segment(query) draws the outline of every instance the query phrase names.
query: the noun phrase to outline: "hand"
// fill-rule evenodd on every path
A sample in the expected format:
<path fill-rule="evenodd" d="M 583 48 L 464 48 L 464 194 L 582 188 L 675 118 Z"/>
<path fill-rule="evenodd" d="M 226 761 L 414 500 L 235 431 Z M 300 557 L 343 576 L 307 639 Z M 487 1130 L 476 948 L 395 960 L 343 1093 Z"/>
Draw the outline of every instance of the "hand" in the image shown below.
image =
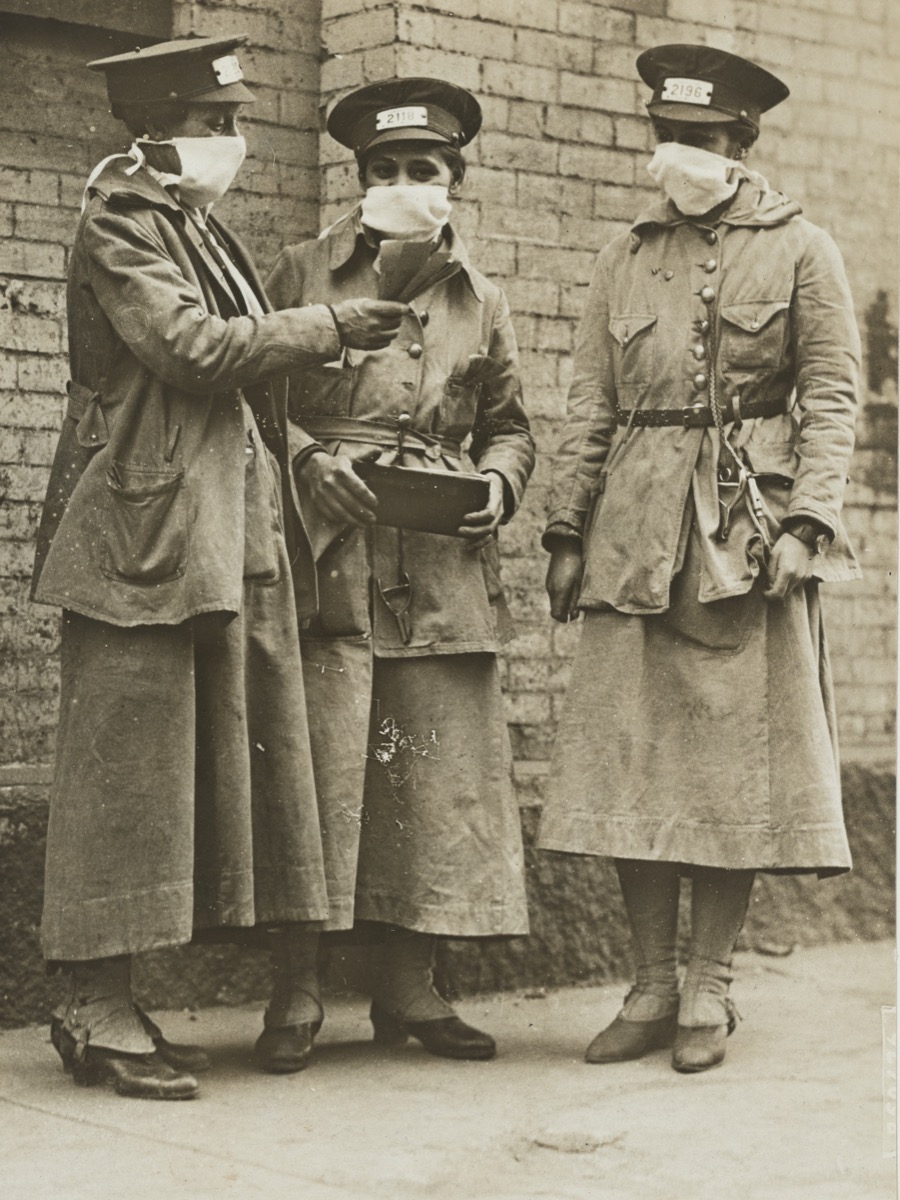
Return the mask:
<path fill-rule="evenodd" d="M 457 534 L 468 541 L 468 548 L 474 552 L 488 545 L 503 516 L 504 510 L 504 480 L 499 474 L 491 472 L 484 475 L 489 482 L 489 497 L 486 507 L 479 511 L 466 514 Z"/>
<path fill-rule="evenodd" d="M 345 455 L 334 456 L 320 451 L 309 456 L 300 469 L 305 487 L 315 504 L 325 516 L 334 521 L 354 525 L 374 524 L 377 501 L 375 496 L 353 470 L 351 459 Z"/>
<path fill-rule="evenodd" d="M 783 600 L 793 591 L 810 579 L 814 572 L 815 556 L 803 541 L 787 533 L 783 533 L 776 541 L 771 553 L 767 567 L 769 587 L 763 593 L 766 598 Z"/>
<path fill-rule="evenodd" d="M 551 618 L 561 623 L 568 623 L 577 616 L 577 603 L 583 572 L 583 557 L 581 542 L 573 538 L 560 539 L 552 551 L 546 578 L 545 585 L 550 601 Z"/>
<path fill-rule="evenodd" d="M 346 347 L 363 350 L 375 350 L 387 347 L 397 335 L 403 317 L 411 312 L 410 306 L 402 303 L 361 298 L 341 302 L 332 306 L 342 343 Z"/>

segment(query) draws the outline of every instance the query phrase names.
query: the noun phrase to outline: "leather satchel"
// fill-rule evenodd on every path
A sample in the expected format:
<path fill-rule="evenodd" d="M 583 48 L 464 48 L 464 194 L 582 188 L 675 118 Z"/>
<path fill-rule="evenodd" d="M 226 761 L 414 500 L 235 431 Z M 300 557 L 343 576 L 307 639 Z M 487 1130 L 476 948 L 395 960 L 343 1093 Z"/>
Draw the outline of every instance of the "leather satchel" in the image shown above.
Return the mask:
<path fill-rule="evenodd" d="M 388 465 L 365 461 L 358 461 L 353 464 L 356 472 L 378 499 L 376 523 L 411 530 L 454 536 L 466 515 L 484 509 L 488 503 L 490 492 L 489 480 L 480 475 Z"/>

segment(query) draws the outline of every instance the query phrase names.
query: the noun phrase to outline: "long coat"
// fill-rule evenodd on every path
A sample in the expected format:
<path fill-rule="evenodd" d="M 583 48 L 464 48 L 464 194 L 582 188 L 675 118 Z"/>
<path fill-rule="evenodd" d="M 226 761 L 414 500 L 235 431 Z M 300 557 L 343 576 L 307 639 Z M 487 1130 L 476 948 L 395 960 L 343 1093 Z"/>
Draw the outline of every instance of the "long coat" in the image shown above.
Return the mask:
<path fill-rule="evenodd" d="M 494 471 L 504 476 L 507 520 L 516 512 L 534 463 L 534 447 L 522 402 L 516 343 L 505 294 L 471 266 L 464 245 L 451 233 L 454 273 L 416 298 L 391 346 L 376 352 L 347 351 L 339 363 L 292 372 L 290 388 L 291 437 L 313 433 L 332 451 L 357 458 L 375 451 L 389 452 L 397 437 L 389 432 L 387 444 L 368 439 L 365 424 L 338 426 L 337 421 L 393 423 L 405 411 L 412 417 L 406 442 L 408 465 L 471 473 Z M 459 538 L 405 532 L 402 538 L 402 567 L 413 583 L 408 614 L 412 638 L 404 642 L 399 625 L 383 602 L 371 607 L 367 590 L 369 543 L 360 533 L 330 530 L 336 536 L 319 562 L 320 607 L 309 633 L 324 637 L 373 636 L 378 656 L 405 657 L 498 650 L 498 621 L 494 609 L 502 605 L 496 549 L 473 555 Z M 297 305 L 378 295 L 379 278 L 374 269 L 375 252 L 363 235 L 356 211 L 345 216 L 319 239 L 283 250 L 266 285 L 275 304 Z M 378 529 L 372 552 L 375 572 L 387 587 L 396 583 L 400 552 L 395 532 Z M 318 533 L 316 508 L 311 502 L 303 511 L 314 542 Z M 305 443 L 292 444 L 295 454 Z"/>
<path fill-rule="evenodd" d="M 70 405 L 56 453 L 40 529 L 33 587 L 34 599 L 119 625 L 174 624 L 204 612 L 239 612 L 244 572 L 244 447 L 246 431 L 240 400 L 242 391 L 255 411 L 261 431 L 276 451 L 284 427 L 278 411 L 284 392 L 269 383 L 301 364 L 324 361 L 339 352 L 335 325 L 325 307 L 243 316 L 219 261 L 185 212 L 144 169 L 127 177 L 119 160 L 110 162 L 93 184 L 74 247 L 68 285 Z M 295 530 L 299 610 L 305 616 L 315 608 L 314 576 L 308 543 L 299 525 Z M 251 262 L 233 235 L 210 217 L 211 225 L 239 268 L 265 297 Z"/>
<path fill-rule="evenodd" d="M 670 205 L 658 204 L 601 253 L 580 328 L 567 422 L 556 463 L 546 544 L 563 535 L 581 543 L 584 569 L 578 603 L 587 615 L 555 750 L 540 844 L 550 849 L 731 867 L 831 871 L 846 869 L 850 861 L 841 809 L 832 689 L 815 580 L 780 603 L 762 598 L 766 552 L 786 516 L 815 519 L 835 536 L 814 569 L 818 580 L 852 579 L 860 573 L 840 520 L 858 392 L 859 341 L 841 258 L 828 235 L 800 217 L 798 205 L 745 181 L 732 204 L 715 223 L 686 219 Z M 719 486 L 720 437 L 714 424 L 691 424 L 692 409 L 719 404 L 725 432 L 759 487 L 762 515 L 751 508 L 749 492 L 736 502 L 727 538 L 719 538 L 720 498 L 729 503 L 736 492 Z M 631 413 L 680 410 L 682 424 L 640 426 Z"/>
<path fill-rule="evenodd" d="M 675 410 L 710 404 L 712 391 L 726 412 L 763 399 L 779 407 L 781 414 L 727 424 L 732 444 L 744 453 L 777 525 L 785 516 L 813 518 L 836 536 L 817 567 L 817 577 L 830 581 L 856 578 L 860 573 L 840 521 L 858 398 L 859 340 L 841 257 L 829 235 L 799 216 L 798 204 L 745 182 L 715 228 L 683 217 L 670 205 L 658 204 L 635 222 L 630 233 L 614 239 L 599 257 L 580 327 L 565 430 L 555 460 L 548 527 L 584 535 L 585 570 L 579 603 L 585 608 L 610 606 L 624 613 L 664 612 L 683 547 L 683 514 L 693 492 L 705 520 L 718 524 L 715 427 L 629 428 L 625 414 L 642 409 Z M 740 505 L 734 516 L 742 523 L 725 542 L 706 537 L 699 599 L 704 602 L 748 592 L 761 570 L 751 524 Z"/>
<path fill-rule="evenodd" d="M 510 776 L 511 758 L 495 656 L 503 630 L 504 609 L 496 544 L 475 553 L 459 538 L 382 527 L 339 529 L 323 524 L 304 485 L 303 453 L 294 460 L 305 520 L 322 551 L 317 563 L 320 610 L 302 633 L 316 783 L 322 817 L 332 929 L 349 926 L 355 918 L 389 922 L 427 932 L 463 935 L 523 933 L 527 928 L 520 823 Z M 516 510 L 533 465 L 533 444 L 522 403 L 516 343 L 504 294 L 471 267 L 462 242 L 450 233 L 451 273 L 415 298 L 394 343 L 379 352 L 350 352 L 328 367 L 292 373 L 289 411 L 294 422 L 333 453 L 391 455 L 396 447 L 396 418 L 405 411 L 411 418 L 405 443 L 407 465 L 471 473 L 496 470 L 504 479 L 507 521 Z M 315 241 L 284 250 L 267 285 L 274 302 L 293 305 L 378 295 L 375 253 L 353 211 Z M 386 592 L 406 606 L 400 620 L 387 601 Z"/>
<path fill-rule="evenodd" d="M 35 574 L 35 598 L 63 606 L 61 714 L 49 825 L 42 938 L 49 959 L 89 959 L 189 941 L 194 931 L 323 918 L 327 911 L 322 849 L 306 719 L 297 614 L 310 612 L 316 592 L 310 548 L 295 520 L 295 589 L 284 535 L 293 495 L 282 487 L 285 444 L 276 390 L 265 382 L 290 367 L 336 353 L 337 334 L 327 308 L 271 314 L 250 262 L 227 230 L 211 218 L 203 231 L 143 169 L 128 177 L 111 161 L 94 185 L 73 249 L 69 281 L 70 408 L 60 437 L 42 522 Z M 221 246 L 257 296 L 252 304 L 232 290 Z"/>

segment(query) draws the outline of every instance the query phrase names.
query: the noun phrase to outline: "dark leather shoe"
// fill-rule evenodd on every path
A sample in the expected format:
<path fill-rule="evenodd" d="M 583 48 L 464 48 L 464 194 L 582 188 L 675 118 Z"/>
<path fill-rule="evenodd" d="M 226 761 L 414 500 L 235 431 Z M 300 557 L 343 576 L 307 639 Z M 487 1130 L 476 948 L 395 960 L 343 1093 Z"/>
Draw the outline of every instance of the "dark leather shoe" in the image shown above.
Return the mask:
<path fill-rule="evenodd" d="M 680 1073 L 698 1073 L 719 1065 L 724 1059 L 726 1051 L 726 1039 L 733 1033 L 736 1026 L 737 1013 L 732 1003 L 727 1000 L 726 1005 L 728 1015 L 727 1024 L 713 1026 L 689 1027 L 678 1025 L 672 1057 L 672 1067 Z"/>
<path fill-rule="evenodd" d="M 619 1016 L 593 1039 L 585 1053 L 585 1062 L 592 1064 L 604 1064 L 635 1060 L 654 1050 L 672 1046 L 676 1033 L 677 1011 L 667 1016 L 649 1021 L 629 1021 Z"/>
<path fill-rule="evenodd" d="M 199 1089 L 196 1079 L 187 1072 L 177 1070 L 162 1060 L 157 1052 L 147 1055 L 131 1055 L 99 1047 L 86 1046 L 79 1052 L 75 1039 L 60 1024 L 57 1047 L 66 1069 L 70 1071 L 76 1084 L 83 1087 L 111 1085 L 118 1094 L 134 1098 L 162 1100 L 188 1100 L 197 1096 Z"/>
<path fill-rule="evenodd" d="M 301 1071 L 308 1066 L 312 1055 L 315 1036 L 322 1022 L 308 1022 L 291 1026 L 276 1028 L 265 1028 L 255 1045 L 254 1056 L 257 1064 L 263 1071 L 276 1074 L 288 1074 Z"/>
<path fill-rule="evenodd" d="M 161 1060 L 176 1070 L 194 1074 L 201 1073 L 210 1069 L 211 1062 L 205 1050 L 198 1045 L 172 1043 L 166 1040 L 158 1026 L 135 1004 L 135 1010 L 144 1028 L 154 1044 L 156 1052 Z M 67 1071 L 71 1070 L 70 1054 L 63 1053 L 62 1042 L 63 1020 L 54 1016 L 51 1020 L 50 1033 L 51 1041 L 62 1059 L 64 1067 Z M 72 1050 L 74 1050 L 74 1040 L 68 1035 Z"/>
<path fill-rule="evenodd" d="M 490 1060 L 496 1055 L 496 1042 L 489 1035 L 466 1024 L 456 1015 L 420 1022 L 402 1022 L 373 1002 L 370 1013 L 373 1026 L 375 1043 L 386 1046 L 396 1046 L 404 1044 L 410 1035 L 418 1039 L 428 1053 L 441 1057 L 463 1060 Z"/>

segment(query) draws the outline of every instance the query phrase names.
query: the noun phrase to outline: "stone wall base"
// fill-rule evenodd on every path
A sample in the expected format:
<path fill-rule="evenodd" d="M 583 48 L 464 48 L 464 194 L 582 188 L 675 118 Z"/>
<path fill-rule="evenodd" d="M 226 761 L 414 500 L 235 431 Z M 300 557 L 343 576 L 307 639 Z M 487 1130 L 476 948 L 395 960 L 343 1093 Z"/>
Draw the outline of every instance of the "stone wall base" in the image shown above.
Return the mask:
<path fill-rule="evenodd" d="M 534 852 L 535 809 L 523 809 L 533 934 L 528 938 L 448 941 L 442 945 L 438 965 L 439 985 L 449 996 L 518 988 L 541 988 L 629 978 L 629 937 L 613 866 L 605 860 Z M 890 938 L 894 928 L 895 775 L 849 764 L 843 771 L 845 810 L 855 862 L 854 872 L 836 879 L 759 876 L 741 945 L 768 954 L 785 954 L 795 945 Z M 0 790 L 0 1027 L 45 1020 L 62 992 L 62 979 L 46 975 L 38 945 L 47 786 L 22 784 Z M 266 952 L 226 946 L 196 946 L 143 955 L 136 961 L 135 980 L 139 996 L 147 1008 L 198 1008 L 263 999 L 268 989 L 268 961 Z M 330 951 L 325 971 L 326 989 L 335 992 L 365 990 L 369 949 L 344 944 Z"/>

